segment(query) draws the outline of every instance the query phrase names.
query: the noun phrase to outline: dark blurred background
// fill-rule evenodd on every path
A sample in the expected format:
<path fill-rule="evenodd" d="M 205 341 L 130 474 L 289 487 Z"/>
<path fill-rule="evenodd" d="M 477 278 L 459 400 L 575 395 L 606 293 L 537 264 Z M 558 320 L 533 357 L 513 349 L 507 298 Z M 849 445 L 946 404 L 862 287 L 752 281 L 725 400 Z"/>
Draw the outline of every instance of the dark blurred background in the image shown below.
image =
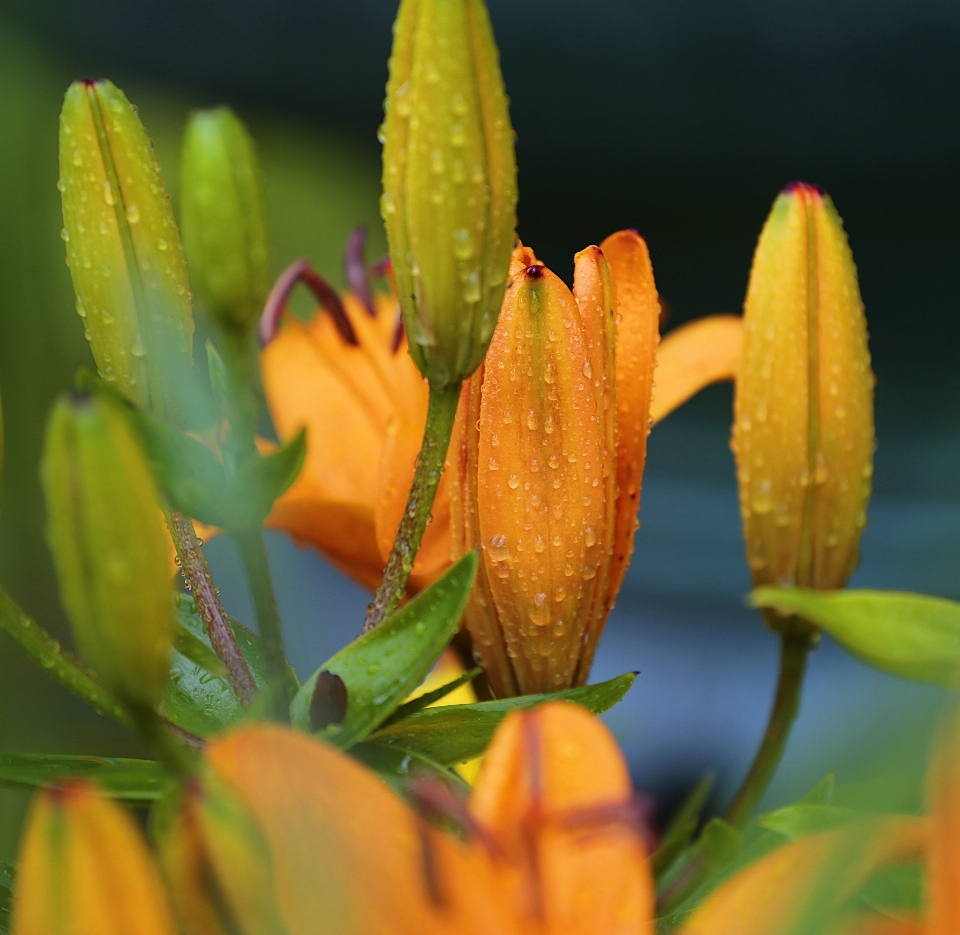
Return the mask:
<path fill-rule="evenodd" d="M 875 494 L 855 584 L 920 590 L 960 598 L 960 395 L 958 289 L 960 285 L 960 6 L 947 0 L 760 2 L 691 0 L 489 0 L 519 140 L 521 235 L 556 272 L 570 278 L 573 252 L 623 226 L 637 227 L 649 242 L 660 291 L 671 307 L 671 326 L 706 313 L 740 310 L 756 238 L 776 191 L 795 178 L 818 183 L 831 193 L 845 221 L 860 273 L 878 382 Z M 61 636 L 66 636 L 43 538 L 37 467 L 45 412 L 78 363 L 89 359 L 63 258 L 57 179 L 57 117 L 63 90 L 75 76 L 106 75 L 126 89 L 151 134 L 176 204 L 179 133 L 190 107 L 227 102 L 250 122 L 264 158 L 276 269 L 303 254 L 339 283 L 341 246 L 354 224 L 367 223 L 375 252 L 385 245 L 378 217 L 379 149 L 376 141 L 395 4 L 392 0 L 161 0 L 5 0 L 0 11 L 0 368 L 7 446 L 0 514 L 0 579 L 24 607 Z M 652 433 L 635 561 L 597 660 L 595 678 L 642 670 L 631 696 L 608 717 L 630 756 L 635 779 L 668 807 L 708 768 L 720 773 L 719 803 L 739 780 L 762 730 L 775 678 L 776 641 L 741 603 L 748 588 L 728 439 L 731 391 L 717 386 L 690 403 Z M 939 692 L 877 675 L 825 640 L 813 661 L 801 717 L 770 804 L 803 791 L 831 768 L 853 782 L 883 753 L 886 770 L 920 771 L 928 725 L 942 702 Z M 80 707 L 0 639 L 0 751 L 142 753 L 126 732 Z M 294 663 L 304 675 L 355 634 L 367 596 L 320 561 L 277 536 L 270 541 Z M 228 541 L 207 546 L 232 611 L 250 620 L 245 587 Z M 0 791 L 0 855 L 11 854 L 24 796 Z"/>

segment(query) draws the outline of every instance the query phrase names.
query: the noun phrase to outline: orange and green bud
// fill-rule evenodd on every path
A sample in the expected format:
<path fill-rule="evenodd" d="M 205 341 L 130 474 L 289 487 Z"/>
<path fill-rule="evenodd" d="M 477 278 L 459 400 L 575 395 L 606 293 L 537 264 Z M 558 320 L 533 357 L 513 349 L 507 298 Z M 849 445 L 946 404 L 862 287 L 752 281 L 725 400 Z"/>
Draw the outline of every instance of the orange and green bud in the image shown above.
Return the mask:
<path fill-rule="evenodd" d="M 178 232 L 153 148 L 135 111 L 122 92 L 107 80 L 76 81 L 66 92 L 60 123 L 60 180 L 67 258 L 77 298 L 77 306 L 101 376 L 137 403 L 174 422 L 182 420 L 189 403 L 185 396 L 191 371 L 193 324 L 188 276 Z"/>
<path fill-rule="evenodd" d="M 596 646 L 622 582 L 632 549 L 646 446 L 652 379 L 658 336 L 659 305 L 646 246 L 635 232 L 622 232 L 576 255 L 573 293 L 524 246 L 515 250 L 499 324 L 486 359 L 463 395 L 451 456 L 454 478 L 451 512 L 454 547 L 460 554 L 479 546 L 483 560 L 465 618 L 493 689 L 499 697 L 556 690 L 586 682 Z"/>
<path fill-rule="evenodd" d="M 57 402 L 48 425 L 42 469 L 48 516 L 47 534 L 58 576 L 62 600 L 81 654 L 95 669 L 106 687 L 125 703 L 138 710 L 154 708 L 162 696 L 168 675 L 174 634 L 173 587 L 169 572 L 169 544 L 164 528 L 158 492 L 148 464 L 127 420 L 115 403 L 105 397 L 73 395 Z"/>
<path fill-rule="evenodd" d="M 181 217 L 184 247 L 189 260 L 192 281 L 203 304 L 218 323 L 228 329 L 244 332 L 258 319 L 268 290 L 268 250 L 264 200 L 259 161 L 254 142 L 242 121 L 227 106 L 192 113 L 184 136 L 181 166 Z"/>
<path fill-rule="evenodd" d="M 176 931 L 155 866 L 135 822 L 125 810 L 105 797 L 88 781 L 74 781 L 36 794 L 28 815 L 19 854 L 11 930 L 14 935 L 173 935 Z"/>
<path fill-rule="evenodd" d="M 742 358 L 736 386 L 732 446 L 735 453 L 747 556 L 755 584 L 785 584 L 824 589 L 842 588 L 858 563 L 860 538 L 866 522 L 874 450 L 873 385 L 866 326 L 854 262 L 841 221 L 829 197 L 813 186 L 794 184 L 778 197 L 762 232 L 755 252 L 745 305 Z"/>
<path fill-rule="evenodd" d="M 517 186 L 513 136 L 497 50 L 484 0 L 403 0 L 397 17 L 381 137 L 383 144 L 383 191 L 381 206 L 404 322 L 414 360 L 432 385 L 441 387 L 460 382 L 479 366 L 494 332 L 504 290 L 516 222 Z"/>
<path fill-rule="evenodd" d="M 287 931 L 278 908 L 268 841 L 248 810 L 224 782 L 208 769 L 199 781 L 190 782 L 182 791 L 176 811 L 163 816 L 158 831 L 159 857 L 172 897 L 175 912 L 184 935 L 286 935 Z"/>

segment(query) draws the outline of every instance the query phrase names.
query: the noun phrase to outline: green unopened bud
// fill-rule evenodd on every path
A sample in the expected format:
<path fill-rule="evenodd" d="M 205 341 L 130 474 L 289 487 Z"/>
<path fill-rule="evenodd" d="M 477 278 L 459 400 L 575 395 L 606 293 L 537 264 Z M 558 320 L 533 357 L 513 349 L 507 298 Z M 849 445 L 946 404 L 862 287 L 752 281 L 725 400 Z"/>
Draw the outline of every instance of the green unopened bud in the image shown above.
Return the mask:
<path fill-rule="evenodd" d="M 122 92 L 107 80 L 75 82 L 66 93 L 60 123 L 60 179 L 67 258 L 77 297 L 77 306 L 101 376 L 130 398 L 174 423 L 183 419 L 188 402 L 185 396 L 192 363 L 193 324 L 188 276 L 179 236 L 153 148 L 135 111 Z"/>
<path fill-rule="evenodd" d="M 196 112 L 190 117 L 183 143 L 181 170 L 181 195 L 183 239 L 195 287 L 204 305 L 223 327 L 244 331 L 259 317 L 269 287 L 267 237 L 259 161 L 254 143 L 241 120 L 227 106 L 216 109 Z"/>
<path fill-rule="evenodd" d="M 173 595 L 166 538 L 156 486 L 139 444 L 117 404 L 106 398 L 74 395 L 57 402 L 48 425 L 42 469 L 48 516 L 47 535 L 58 575 L 62 600 L 82 656 L 95 668 L 107 689 L 136 709 L 153 708 L 162 696 L 169 670 L 169 658 L 174 636 Z"/>
<path fill-rule="evenodd" d="M 495 328 L 503 295 L 516 223 L 517 186 L 513 136 L 496 46 L 484 0 L 403 0 L 397 17 L 381 137 L 383 144 L 383 191 L 381 206 L 404 320 L 414 361 L 432 384 L 441 388 L 470 376 L 482 360 Z"/>

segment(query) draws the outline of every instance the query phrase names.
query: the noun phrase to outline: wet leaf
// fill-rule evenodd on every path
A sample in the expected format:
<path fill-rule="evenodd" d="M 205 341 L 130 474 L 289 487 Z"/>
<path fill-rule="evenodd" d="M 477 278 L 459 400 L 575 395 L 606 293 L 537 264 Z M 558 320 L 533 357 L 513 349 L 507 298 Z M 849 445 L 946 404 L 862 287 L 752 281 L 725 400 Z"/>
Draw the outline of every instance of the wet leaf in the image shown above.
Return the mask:
<path fill-rule="evenodd" d="M 606 711 L 622 698 L 636 679 L 632 672 L 602 683 L 566 690 L 544 695 L 530 695 L 496 701 L 424 709 L 373 733 L 372 739 L 423 755 L 443 766 L 451 766 L 477 757 L 485 750 L 497 726 L 510 711 L 533 707 L 544 702 L 563 700 L 577 703 L 596 714 Z"/>
<path fill-rule="evenodd" d="M 366 740 L 355 745 L 349 750 L 351 755 L 375 772 L 398 792 L 404 794 L 408 793 L 411 778 L 419 774 L 426 774 L 439 779 L 456 790 L 458 794 L 465 794 L 470 787 L 454 772 L 421 755 L 396 746 L 373 740 Z"/>
<path fill-rule="evenodd" d="M 0 786 L 31 789 L 59 783 L 67 779 L 82 777 L 95 780 L 109 796 L 136 802 L 146 802 L 158 799 L 164 787 L 170 780 L 170 775 L 159 762 L 151 760 L 13 753 L 1 753 L 0 758 Z M 0 888 L 3 884 L 2 870 L 0 866 Z"/>
<path fill-rule="evenodd" d="M 347 714 L 340 724 L 332 724 L 318 734 L 339 747 L 346 748 L 363 739 L 396 710 L 403 701 L 423 680 L 456 632 L 476 572 L 477 556 L 471 552 L 450 569 L 442 578 L 392 615 L 373 631 L 359 638 L 332 657 L 306 681 L 291 704 L 292 725 L 304 730 L 310 730 L 310 707 L 320 672 L 327 672 L 340 677 L 347 688 Z"/>

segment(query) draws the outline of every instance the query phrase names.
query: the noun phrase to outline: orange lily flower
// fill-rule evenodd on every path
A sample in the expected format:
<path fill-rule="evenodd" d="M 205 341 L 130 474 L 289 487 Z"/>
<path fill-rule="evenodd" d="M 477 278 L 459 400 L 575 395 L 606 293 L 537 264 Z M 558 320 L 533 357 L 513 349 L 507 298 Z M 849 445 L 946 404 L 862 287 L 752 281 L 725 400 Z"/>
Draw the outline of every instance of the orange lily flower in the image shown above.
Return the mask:
<path fill-rule="evenodd" d="M 320 311 L 304 324 L 288 313 L 276 334 L 267 333 L 261 359 L 263 380 L 274 423 L 281 441 L 290 439 L 306 425 L 309 451 L 301 476 L 275 506 L 267 525 L 289 532 L 300 543 L 312 545 L 333 564 L 372 591 L 378 584 L 405 504 L 426 417 L 427 387 L 406 349 L 405 337 L 399 332 L 396 296 L 371 292 L 363 269 L 348 263 L 348 278 L 355 292 L 342 296 L 342 308 L 357 343 L 349 342 L 335 320 Z M 659 421 L 710 382 L 733 379 L 739 362 L 741 339 L 740 316 L 722 315 L 705 318 L 674 330 L 659 344 L 656 388 L 648 419 Z M 408 588 L 412 594 L 437 579 L 451 563 L 450 482 L 443 479 Z M 629 270 L 618 281 L 622 296 L 637 288 Z M 647 422 L 646 411 L 634 413 L 633 426 L 642 433 Z M 605 241 L 607 253 L 612 243 L 631 237 L 627 231 Z"/>

